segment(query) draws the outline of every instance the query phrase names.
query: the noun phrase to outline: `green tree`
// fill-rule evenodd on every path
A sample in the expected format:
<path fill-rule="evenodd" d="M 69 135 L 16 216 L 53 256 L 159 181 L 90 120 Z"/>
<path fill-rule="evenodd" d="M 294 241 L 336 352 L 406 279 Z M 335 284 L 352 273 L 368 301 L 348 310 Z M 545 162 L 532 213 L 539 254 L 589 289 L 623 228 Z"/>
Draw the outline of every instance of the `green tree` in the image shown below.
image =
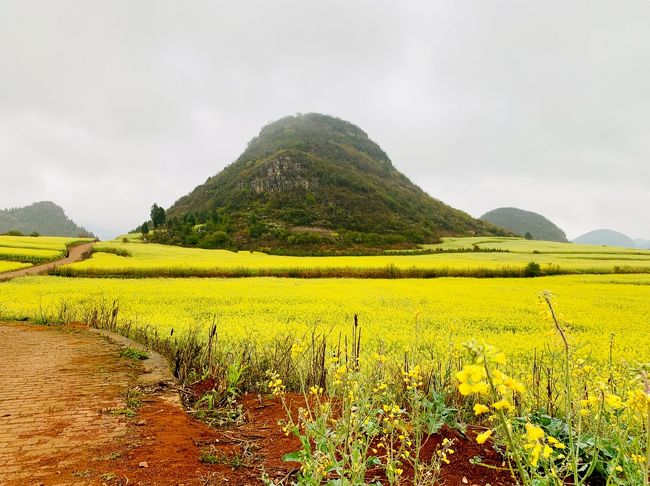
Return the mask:
<path fill-rule="evenodd" d="M 144 222 L 141 227 L 141 233 L 144 235 L 148 235 L 149 233 L 149 227 L 148 222 Z"/>
<path fill-rule="evenodd" d="M 166 221 L 166 213 L 165 209 L 161 207 L 154 203 L 151 208 L 151 212 L 150 214 L 152 223 L 154 228 L 158 228 L 164 225 Z"/>
<path fill-rule="evenodd" d="M 524 236 L 525 239 L 528 240 L 533 240 L 533 236 L 530 232 L 526 232 Z"/>

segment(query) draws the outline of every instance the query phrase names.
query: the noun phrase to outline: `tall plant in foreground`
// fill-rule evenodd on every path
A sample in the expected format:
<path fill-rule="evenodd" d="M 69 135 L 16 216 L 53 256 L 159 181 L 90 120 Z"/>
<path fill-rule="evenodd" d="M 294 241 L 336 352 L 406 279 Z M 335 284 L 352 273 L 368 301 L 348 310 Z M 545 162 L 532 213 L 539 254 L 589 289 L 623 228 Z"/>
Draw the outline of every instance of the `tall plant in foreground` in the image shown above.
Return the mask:
<path fill-rule="evenodd" d="M 563 414 L 556 416 L 545 415 L 537 410 L 520 410 L 516 413 L 515 400 L 525 405 L 524 394 L 526 390 L 523 384 L 502 372 L 507 357 L 491 346 L 472 342 L 464 344 L 472 359 L 457 375 L 459 393 L 474 399 L 474 414 L 479 417 L 487 417 L 488 428 L 475 438 L 481 444 L 491 439 L 504 448 L 507 461 L 513 474 L 523 486 L 562 485 L 568 480 L 574 485 L 586 485 L 596 474 L 609 485 L 647 485 L 650 466 L 650 387 L 643 371 L 610 365 L 599 370 L 587 364 L 572 347 L 552 303 L 550 294 L 544 293 L 541 300 L 548 308 L 555 327 L 562 340 L 562 353 L 556 359 L 563 372 L 560 385 Z"/>
<path fill-rule="evenodd" d="M 327 360 L 327 396 L 321 386 L 308 386 L 301 371 L 300 362 L 304 347 L 295 343 L 292 354 L 297 363 L 296 370 L 301 376 L 303 396 L 287 395 L 281 378 L 275 372 L 268 375 L 267 387 L 272 394 L 281 398 L 288 416 L 282 423 L 284 433 L 295 435 L 301 442 L 301 449 L 284 459 L 300 462 L 301 467 L 297 480 L 298 485 L 314 485 L 327 484 L 352 486 L 370 484 L 411 484 L 422 486 L 436 484 L 442 466 L 454 452 L 452 442 L 446 439 L 430 459 L 422 460 L 420 453 L 426 436 L 438 431 L 442 424 L 439 419 L 445 416 L 444 403 L 431 398 L 424 392 L 423 373 L 419 366 L 403 370 L 400 383 L 389 367 L 385 357 L 376 353 L 369 359 L 358 359 L 358 348 L 350 361 L 343 356 L 330 356 Z M 407 470 L 412 471 L 411 478 L 405 480 Z"/>

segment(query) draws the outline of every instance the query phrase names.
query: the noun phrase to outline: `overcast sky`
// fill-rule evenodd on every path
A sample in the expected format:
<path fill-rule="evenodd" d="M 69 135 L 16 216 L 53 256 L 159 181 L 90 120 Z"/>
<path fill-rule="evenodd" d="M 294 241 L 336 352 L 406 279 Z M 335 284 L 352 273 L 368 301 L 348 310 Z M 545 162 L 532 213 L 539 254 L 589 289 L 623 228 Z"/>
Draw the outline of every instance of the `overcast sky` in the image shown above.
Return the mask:
<path fill-rule="evenodd" d="M 556 222 L 572 238 L 594 228 L 612 228 L 636 237 L 650 238 L 650 0 L 483 0 L 363 1 L 349 0 L 179 1 L 3 0 L 0 4 L 0 209 L 48 199 L 62 205 L 74 220 L 92 229 L 105 228 L 110 233 L 124 232 L 145 220 L 153 201 L 166 207 L 235 159 L 266 122 L 295 113 L 322 112 L 356 123 L 389 154 L 395 166 L 433 196 L 476 217 L 496 207 L 513 206 L 538 212 Z"/>

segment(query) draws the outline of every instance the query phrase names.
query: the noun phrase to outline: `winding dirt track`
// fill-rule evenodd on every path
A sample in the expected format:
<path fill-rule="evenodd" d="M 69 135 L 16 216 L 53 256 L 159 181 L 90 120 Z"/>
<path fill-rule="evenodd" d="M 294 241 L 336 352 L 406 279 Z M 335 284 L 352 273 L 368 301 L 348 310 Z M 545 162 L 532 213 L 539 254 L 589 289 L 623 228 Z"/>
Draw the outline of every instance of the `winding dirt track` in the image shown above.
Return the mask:
<path fill-rule="evenodd" d="M 12 279 L 18 277 L 41 274 L 49 271 L 59 266 L 74 263 L 82 260 L 87 257 L 95 242 L 88 243 L 84 243 L 70 248 L 68 256 L 64 258 L 51 262 L 42 264 L 19 270 L 2 273 L 0 273 L 0 282 Z"/>

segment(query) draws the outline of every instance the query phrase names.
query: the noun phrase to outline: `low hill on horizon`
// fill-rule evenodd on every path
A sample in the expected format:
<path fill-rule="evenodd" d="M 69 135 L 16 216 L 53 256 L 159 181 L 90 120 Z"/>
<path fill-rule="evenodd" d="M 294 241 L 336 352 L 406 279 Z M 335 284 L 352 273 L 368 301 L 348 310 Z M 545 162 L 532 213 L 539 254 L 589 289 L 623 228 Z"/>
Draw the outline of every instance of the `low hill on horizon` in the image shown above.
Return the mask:
<path fill-rule="evenodd" d="M 637 248 L 637 245 L 631 238 L 624 234 L 610 229 L 601 229 L 588 232 L 578 237 L 573 240 L 574 243 L 607 246 L 613 246 L 629 248 Z"/>
<path fill-rule="evenodd" d="M 637 238 L 633 240 L 637 247 L 643 249 L 650 249 L 650 240 L 638 238 Z"/>
<path fill-rule="evenodd" d="M 396 169 L 385 152 L 358 127 L 346 121 L 329 116 L 314 113 L 286 117 L 265 126 L 236 161 L 176 202 L 167 212 L 167 224 L 153 236 L 158 242 L 210 248 L 233 248 L 274 250 L 304 248 L 394 247 L 437 242 L 441 236 L 482 235 L 508 235 L 506 231 L 474 218 L 431 197 Z"/>
<path fill-rule="evenodd" d="M 34 233 L 50 236 L 87 237 L 94 237 L 94 235 L 67 217 L 64 211 L 61 207 L 50 201 L 40 201 L 24 207 L 0 210 L 0 234 L 11 232 L 18 232 L 28 235 Z"/>
<path fill-rule="evenodd" d="M 562 242 L 568 242 L 565 232 L 547 218 L 537 213 L 512 207 L 505 207 L 492 210 L 484 214 L 480 219 L 512 231 L 517 234 L 523 237 L 529 234 L 535 240 L 540 240 Z"/>

